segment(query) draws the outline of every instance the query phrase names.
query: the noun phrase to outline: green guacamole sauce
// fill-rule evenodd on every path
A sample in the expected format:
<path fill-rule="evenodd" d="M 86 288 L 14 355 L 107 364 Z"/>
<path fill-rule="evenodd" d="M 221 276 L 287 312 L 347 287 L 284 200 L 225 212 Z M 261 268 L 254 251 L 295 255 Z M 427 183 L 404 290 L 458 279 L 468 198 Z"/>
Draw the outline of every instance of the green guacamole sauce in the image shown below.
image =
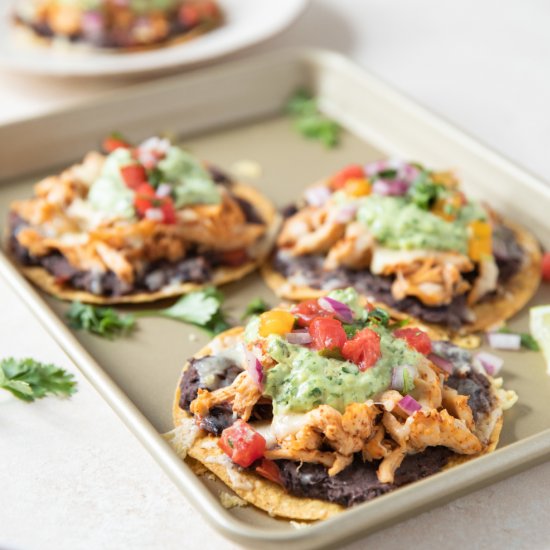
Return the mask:
<path fill-rule="evenodd" d="M 328 404 L 343 413 L 347 405 L 354 402 L 363 402 L 390 387 L 393 367 L 400 365 L 417 365 L 423 360 L 423 356 L 408 347 L 404 340 L 394 338 L 390 331 L 382 327 L 372 327 L 381 337 L 381 357 L 374 367 L 361 372 L 357 366 L 350 362 L 321 356 L 315 351 L 302 346 L 289 344 L 285 339 L 275 335 L 269 335 L 267 353 L 279 363 L 266 372 L 264 394 L 272 398 L 274 414 L 283 414 L 291 412 L 307 412 L 322 404 Z"/>
<path fill-rule="evenodd" d="M 367 226 L 378 242 L 390 248 L 404 250 L 419 249 L 449 250 L 467 253 L 468 245 L 468 238 L 465 220 L 460 220 L 449 222 L 421 208 L 401 197 L 387 197 L 372 195 L 360 200 L 357 219 Z"/>

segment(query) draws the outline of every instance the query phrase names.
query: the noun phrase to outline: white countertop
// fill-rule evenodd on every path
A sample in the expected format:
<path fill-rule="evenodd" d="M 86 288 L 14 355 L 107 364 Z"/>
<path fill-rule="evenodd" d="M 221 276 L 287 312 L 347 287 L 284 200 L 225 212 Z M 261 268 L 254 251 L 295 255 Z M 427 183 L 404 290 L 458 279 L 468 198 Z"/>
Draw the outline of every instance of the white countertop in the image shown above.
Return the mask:
<path fill-rule="evenodd" d="M 70 400 L 47 399 L 28 405 L 4 395 L 0 395 L 0 548 L 20 549 L 175 548 L 235 548 L 209 527 L 110 410 L 6 284 L 0 278 L 0 356 L 32 356 L 57 363 L 76 373 L 80 391 Z M 550 6 L 545 0 L 518 2 L 513 0 L 445 2 L 434 0 L 315 0 L 305 16 L 283 35 L 255 49 L 263 51 L 289 45 L 321 46 L 343 52 L 427 106 L 548 181 L 547 149 L 550 142 L 550 71 L 550 35 L 547 30 Z M 419 548 L 548 548 L 550 524 L 543 521 L 550 491 L 550 462 L 373 535 L 348 547 L 353 549 L 414 547 Z M 127 82 L 51 81 L 0 73 L 0 123 L 20 119 L 90 97 Z"/>

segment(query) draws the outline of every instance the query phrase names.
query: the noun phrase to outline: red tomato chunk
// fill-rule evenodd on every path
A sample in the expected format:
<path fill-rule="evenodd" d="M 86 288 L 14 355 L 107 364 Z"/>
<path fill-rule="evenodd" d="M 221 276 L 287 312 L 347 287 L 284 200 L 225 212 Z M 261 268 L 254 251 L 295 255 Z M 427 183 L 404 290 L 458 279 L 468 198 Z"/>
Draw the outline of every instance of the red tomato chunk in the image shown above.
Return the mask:
<path fill-rule="evenodd" d="M 282 485 L 282 482 L 279 468 L 275 462 L 271 460 L 264 458 L 261 462 L 259 466 L 255 470 L 256 472 L 272 482 Z"/>
<path fill-rule="evenodd" d="M 339 349 L 346 343 L 347 337 L 340 321 L 332 318 L 322 317 L 317 317 L 311 321 L 309 328 L 309 332 L 312 338 L 312 347 L 317 350 L 332 349 Z"/>
<path fill-rule="evenodd" d="M 142 184 L 147 182 L 147 174 L 145 169 L 142 165 L 138 164 L 131 164 L 120 168 L 121 174 L 124 181 L 127 186 L 131 189 L 136 189 Z"/>
<path fill-rule="evenodd" d="M 298 304 L 292 308 L 291 312 L 297 319 L 298 325 L 304 327 L 308 327 L 313 319 L 320 317 L 328 317 L 332 318 L 333 314 L 323 309 L 318 303 L 317 299 L 309 299 Z"/>
<path fill-rule="evenodd" d="M 356 333 L 352 339 L 345 342 L 342 348 L 342 354 L 345 359 L 354 363 L 363 371 L 374 366 L 381 356 L 380 343 L 380 336 L 370 328 L 366 328 Z"/>
<path fill-rule="evenodd" d="M 218 444 L 225 454 L 229 456 L 233 462 L 242 467 L 247 467 L 264 455 L 266 444 L 264 437 L 257 432 L 247 423 L 240 419 L 231 426 L 223 431 Z"/>
<path fill-rule="evenodd" d="M 334 189 L 341 189 L 349 179 L 358 178 L 363 178 L 365 174 L 363 167 L 359 165 L 350 165 L 339 172 L 332 178 L 331 183 L 331 187 Z"/>
<path fill-rule="evenodd" d="M 394 331 L 394 337 L 403 339 L 407 341 L 408 345 L 420 353 L 427 355 L 431 352 L 432 345 L 429 336 L 423 331 L 417 328 L 403 328 Z"/>
<path fill-rule="evenodd" d="M 543 254 L 542 261 L 542 277 L 544 281 L 550 281 L 550 252 L 547 252 Z"/>

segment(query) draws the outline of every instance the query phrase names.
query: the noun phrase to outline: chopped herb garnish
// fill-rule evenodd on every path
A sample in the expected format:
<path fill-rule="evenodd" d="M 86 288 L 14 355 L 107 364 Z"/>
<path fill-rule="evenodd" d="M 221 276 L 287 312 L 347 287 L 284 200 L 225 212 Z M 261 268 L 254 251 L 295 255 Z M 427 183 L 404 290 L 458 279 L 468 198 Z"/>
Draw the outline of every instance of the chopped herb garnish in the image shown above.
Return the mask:
<path fill-rule="evenodd" d="M 392 331 L 401 328 L 410 324 L 411 320 L 410 318 L 403 318 L 405 319 L 391 321 L 387 328 L 391 330 Z"/>
<path fill-rule="evenodd" d="M 148 171 L 148 183 L 153 186 L 156 190 L 161 183 L 163 183 L 164 177 L 161 170 L 157 167 L 154 167 Z"/>
<path fill-rule="evenodd" d="M 341 127 L 334 121 L 325 116 L 319 111 L 317 99 L 308 92 L 304 90 L 300 90 L 291 97 L 286 106 L 286 110 L 294 119 L 296 129 L 306 138 L 322 142 L 328 148 L 332 148 L 339 144 L 340 139 Z"/>
<path fill-rule="evenodd" d="M 76 392 L 76 383 L 71 374 L 56 365 L 41 363 L 31 358 L 21 359 L 8 358 L 0 361 L 0 387 L 10 392 L 19 399 L 30 402 L 48 395 L 69 396 Z"/>
<path fill-rule="evenodd" d="M 321 389 L 317 387 L 314 387 L 309 393 L 309 395 L 313 397 L 317 397 L 321 395 L 322 393 Z"/>
<path fill-rule="evenodd" d="M 342 324 L 342 326 L 345 332 L 348 339 L 349 339 L 353 338 L 358 331 L 361 330 L 362 326 L 358 324 Z"/>
<path fill-rule="evenodd" d="M 408 190 L 408 194 L 411 201 L 413 203 L 420 208 L 425 210 L 429 210 L 443 189 L 443 187 L 433 182 L 430 176 L 430 173 L 423 169 L 422 169 L 418 178 Z"/>
<path fill-rule="evenodd" d="M 388 169 L 379 172 L 375 175 L 379 178 L 384 179 L 392 179 L 396 177 L 398 173 L 397 170 L 393 169 Z"/>
<path fill-rule="evenodd" d="M 67 314 L 71 327 L 84 330 L 106 338 L 111 338 L 131 332 L 135 327 L 135 317 L 130 314 L 124 315 L 120 314 L 111 307 L 100 307 L 78 302 L 73 302 Z"/>
<path fill-rule="evenodd" d="M 257 315 L 269 310 L 270 306 L 262 298 L 258 297 L 250 301 L 246 308 L 244 313 L 241 319 L 245 319 L 253 315 Z"/>
<path fill-rule="evenodd" d="M 203 329 L 209 333 L 214 335 L 227 330 L 231 326 L 228 322 L 222 309 L 224 298 L 222 293 L 214 287 L 209 287 L 202 290 L 193 292 L 183 296 L 174 304 L 166 309 L 154 310 L 148 310 L 134 314 L 141 317 L 154 316 L 166 317 L 191 324 Z"/>
<path fill-rule="evenodd" d="M 367 321 L 384 326 L 388 326 L 390 319 L 390 315 L 386 310 L 377 307 L 372 310 L 368 312 Z"/>
<path fill-rule="evenodd" d="M 534 351 L 540 351 L 540 347 L 534 337 L 530 333 L 514 333 L 520 335 L 521 347 Z M 510 334 L 515 332 L 506 327 L 502 327 L 497 331 L 500 333 L 505 333 Z"/>
<path fill-rule="evenodd" d="M 402 392 L 403 394 L 407 394 L 411 392 L 414 388 L 414 383 L 412 377 L 409 372 L 407 368 L 403 368 L 403 388 Z"/>
<path fill-rule="evenodd" d="M 322 349 L 318 351 L 319 355 L 323 357 L 336 359 L 343 360 L 343 357 L 340 349 L 336 347 L 332 348 L 328 348 Z"/>

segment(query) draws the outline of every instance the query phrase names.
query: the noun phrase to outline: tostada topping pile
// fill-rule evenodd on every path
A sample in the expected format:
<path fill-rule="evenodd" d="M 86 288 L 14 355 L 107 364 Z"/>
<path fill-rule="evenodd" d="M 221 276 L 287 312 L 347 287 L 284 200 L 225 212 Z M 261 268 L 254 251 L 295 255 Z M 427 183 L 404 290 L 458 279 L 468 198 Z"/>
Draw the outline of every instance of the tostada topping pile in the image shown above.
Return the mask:
<path fill-rule="evenodd" d="M 113 136 L 104 141 L 105 155 L 94 152 L 88 154 L 82 164 L 76 165 L 57 176 L 49 177 L 36 184 L 34 198 L 12 202 L 9 219 L 10 247 L 17 259 L 26 266 L 39 266 L 52 275 L 57 284 L 86 291 L 99 296 L 119 296 L 142 292 L 151 292 L 183 283 L 205 283 L 211 281 L 216 269 L 233 269 L 254 260 L 255 247 L 266 232 L 267 222 L 256 208 L 259 194 L 249 188 L 232 182 L 218 170 L 199 161 L 188 152 L 165 139 L 153 137 L 134 147 L 119 136 Z"/>
<path fill-rule="evenodd" d="M 352 285 L 363 293 L 427 322 L 440 323 L 455 330 L 475 317 L 471 307 L 499 290 L 499 286 L 519 271 L 525 255 L 511 229 L 502 224 L 488 208 L 467 198 L 459 188 L 458 180 L 450 173 L 433 172 L 420 165 L 397 161 L 379 161 L 363 166 L 351 165 L 322 184 L 308 189 L 300 208 L 286 220 L 278 240 L 278 250 L 274 259 L 274 268 L 285 277 L 290 285 L 326 290 Z"/>
<path fill-rule="evenodd" d="M 362 301 L 353 288 L 332 291 L 324 298 L 305 301 L 291 307 L 271 310 L 251 319 L 240 336 L 212 342 L 208 354 L 191 361 L 180 382 L 179 408 L 192 414 L 201 430 L 219 436 L 218 445 L 234 463 L 281 485 L 291 494 L 332 501 L 346 506 L 372 498 L 411 481 L 438 471 L 458 455 L 476 455 L 493 449 L 498 439 L 503 410 L 515 402 L 516 394 L 500 389 L 502 380 L 494 378 L 503 363 L 499 358 L 486 353 L 475 355 L 446 341 L 433 341 L 425 330 L 392 320 L 387 312 Z"/>
<path fill-rule="evenodd" d="M 20 25 L 32 31 L 36 36 L 51 39 L 62 39 L 72 42 L 84 43 L 101 48 L 133 48 L 157 44 L 186 35 L 191 36 L 208 30 L 218 25 L 221 21 L 222 15 L 217 3 L 211 0 L 18 0 L 15 6 L 15 21 Z"/>

